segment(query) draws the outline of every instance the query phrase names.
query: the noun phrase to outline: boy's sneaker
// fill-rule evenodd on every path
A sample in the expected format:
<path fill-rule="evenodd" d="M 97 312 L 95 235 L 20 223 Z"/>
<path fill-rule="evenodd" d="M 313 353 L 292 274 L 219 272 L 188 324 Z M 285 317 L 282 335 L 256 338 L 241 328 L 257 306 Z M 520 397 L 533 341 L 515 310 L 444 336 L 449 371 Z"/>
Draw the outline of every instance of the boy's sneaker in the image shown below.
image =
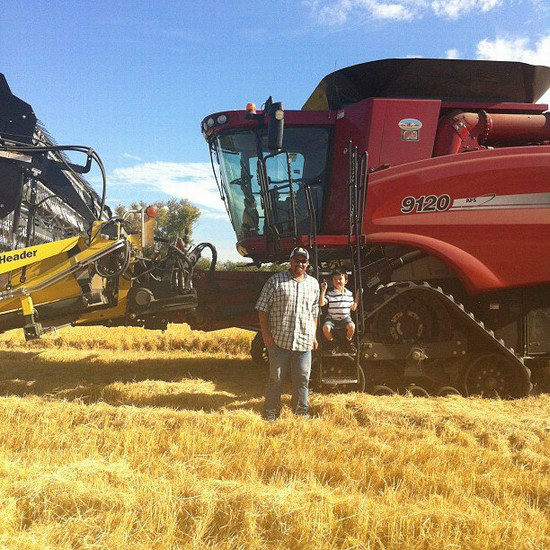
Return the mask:
<path fill-rule="evenodd" d="M 357 349 L 353 341 L 347 341 L 347 345 L 346 346 L 349 353 L 355 354 L 357 353 Z"/>

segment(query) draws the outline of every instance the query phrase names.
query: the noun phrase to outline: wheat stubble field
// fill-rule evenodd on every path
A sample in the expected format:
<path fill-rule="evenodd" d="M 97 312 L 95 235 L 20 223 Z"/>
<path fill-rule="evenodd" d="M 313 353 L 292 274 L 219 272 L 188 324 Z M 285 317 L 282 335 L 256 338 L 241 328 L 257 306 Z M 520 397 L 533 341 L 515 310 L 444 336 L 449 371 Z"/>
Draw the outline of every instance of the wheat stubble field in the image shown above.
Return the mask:
<path fill-rule="evenodd" d="M 0 337 L 0 548 L 305 548 L 454 548 L 550 548 L 550 395 L 514 401 L 444 398 L 375 397 L 361 394 L 312 394 L 313 419 L 295 418 L 285 410 L 281 419 L 268 425 L 260 417 L 265 376 L 247 360 L 250 333 L 234 330 L 205 334 L 172 325 L 166 333 L 138 329 L 68 328 L 27 346 L 16 331 Z"/>

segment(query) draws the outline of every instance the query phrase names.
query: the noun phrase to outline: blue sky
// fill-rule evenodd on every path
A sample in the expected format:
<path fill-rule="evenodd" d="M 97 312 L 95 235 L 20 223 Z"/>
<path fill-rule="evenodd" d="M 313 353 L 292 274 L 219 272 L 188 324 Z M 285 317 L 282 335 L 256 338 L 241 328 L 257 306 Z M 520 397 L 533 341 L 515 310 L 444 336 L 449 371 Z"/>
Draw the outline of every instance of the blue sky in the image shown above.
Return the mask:
<path fill-rule="evenodd" d="M 277 2 L 163 1 L 4 0 L 0 17 L 1 72 L 5 74 L 14 94 L 28 102 L 59 143 L 91 145 L 102 157 L 109 175 L 108 200 L 111 206 L 140 199 L 149 202 L 176 197 L 187 197 L 204 212 L 194 233 L 195 242 L 209 240 L 218 247 L 222 259 L 237 259 L 233 234 L 212 178 L 207 148 L 198 126 L 203 117 L 214 111 L 243 108 L 249 100 L 261 105 L 269 95 L 284 102 L 286 109 L 299 109 L 324 75 L 345 66 L 381 58 L 402 57 L 448 57 L 511 60 L 550 65 L 550 4 L 541 0 L 281 0 Z"/>

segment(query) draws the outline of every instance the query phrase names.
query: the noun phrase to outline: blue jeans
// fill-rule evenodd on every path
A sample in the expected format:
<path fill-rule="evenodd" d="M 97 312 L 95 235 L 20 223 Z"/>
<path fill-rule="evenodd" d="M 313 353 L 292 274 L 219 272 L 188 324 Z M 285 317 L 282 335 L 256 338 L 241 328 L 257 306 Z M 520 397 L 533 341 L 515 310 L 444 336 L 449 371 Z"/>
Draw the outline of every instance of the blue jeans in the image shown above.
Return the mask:
<path fill-rule="evenodd" d="M 274 345 L 268 349 L 270 369 L 270 375 L 267 383 L 264 413 L 266 417 L 275 417 L 279 415 L 282 384 L 289 368 L 290 370 L 292 385 L 292 397 L 291 406 L 294 413 L 301 415 L 307 414 L 308 410 L 307 400 L 308 394 L 308 386 L 311 368 L 311 351 L 304 352 L 287 350 Z"/>

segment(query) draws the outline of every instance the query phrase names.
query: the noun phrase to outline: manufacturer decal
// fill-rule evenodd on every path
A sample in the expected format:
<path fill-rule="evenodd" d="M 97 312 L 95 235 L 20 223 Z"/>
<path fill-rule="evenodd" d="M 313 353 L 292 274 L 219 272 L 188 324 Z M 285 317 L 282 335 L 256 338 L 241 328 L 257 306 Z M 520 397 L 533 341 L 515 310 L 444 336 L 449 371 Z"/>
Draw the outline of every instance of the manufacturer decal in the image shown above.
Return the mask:
<path fill-rule="evenodd" d="M 28 258 L 35 257 L 37 253 L 37 250 L 33 250 L 31 251 L 23 251 L 20 253 L 7 253 L 0 255 L 0 264 L 1 264 Z"/>
<path fill-rule="evenodd" d="M 494 193 L 489 193 L 480 196 L 460 198 L 454 199 L 450 210 L 457 210 L 499 209 L 519 209 L 550 208 L 550 193 L 531 193 L 507 195 L 497 195 Z"/>
<path fill-rule="evenodd" d="M 448 210 L 451 204 L 451 200 L 450 196 L 446 194 L 440 195 L 422 195 L 418 197 L 408 196 L 403 199 L 401 205 L 401 213 L 408 214 L 415 212 L 419 213 L 428 212 L 440 212 Z"/>
<path fill-rule="evenodd" d="M 448 194 L 436 195 L 407 196 L 401 200 L 401 212 L 404 214 L 434 212 L 466 210 L 482 210 L 521 209 L 550 208 L 550 193 L 532 193 L 508 195 L 497 195 L 494 193 L 488 193 L 480 196 L 451 199 Z"/>
<path fill-rule="evenodd" d="M 399 121 L 398 126 L 403 130 L 418 130 L 423 127 L 422 126 L 422 122 L 416 119 L 412 118 L 407 118 Z"/>
<path fill-rule="evenodd" d="M 399 121 L 398 125 L 401 130 L 401 137 L 402 141 L 419 141 L 419 131 L 422 127 L 422 123 L 420 120 L 412 118 L 406 118 Z"/>

